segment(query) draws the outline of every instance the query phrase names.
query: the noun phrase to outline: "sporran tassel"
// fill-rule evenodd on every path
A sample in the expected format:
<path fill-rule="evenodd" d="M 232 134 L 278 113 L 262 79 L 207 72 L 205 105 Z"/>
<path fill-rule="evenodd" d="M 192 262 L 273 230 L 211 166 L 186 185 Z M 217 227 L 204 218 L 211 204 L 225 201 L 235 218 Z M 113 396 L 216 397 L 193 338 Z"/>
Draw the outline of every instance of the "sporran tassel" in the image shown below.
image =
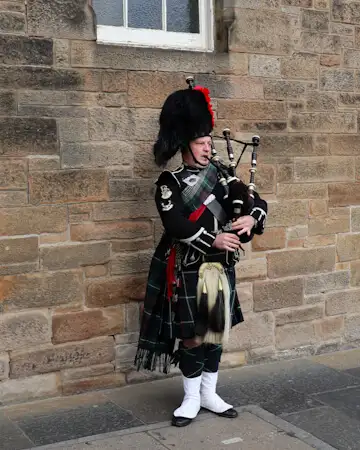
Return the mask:
<path fill-rule="evenodd" d="M 196 321 L 195 332 L 197 336 L 204 337 L 208 329 L 209 322 L 208 299 L 208 295 L 207 290 L 206 283 L 204 282 L 201 296 L 199 301 L 197 314 L 196 317 Z"/>
<path fill-rule="evenodd" d="M 225 306 L 224 293 L 220 277 L 219 282 L 218 292 L 215 304 L 210 314 L 209 325 L 210 329 L 216 333 L 223 333 L 225 326 Z"/>

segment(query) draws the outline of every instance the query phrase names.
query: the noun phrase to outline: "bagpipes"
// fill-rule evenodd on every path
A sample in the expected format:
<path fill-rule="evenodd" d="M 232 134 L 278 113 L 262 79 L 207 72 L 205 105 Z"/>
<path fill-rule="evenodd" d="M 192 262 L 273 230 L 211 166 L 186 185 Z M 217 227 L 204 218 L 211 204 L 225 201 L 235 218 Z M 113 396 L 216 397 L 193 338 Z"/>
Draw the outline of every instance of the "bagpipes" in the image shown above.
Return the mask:
<path fill-rule="evenodd" d="M 211 158 L 209 158 L 210 163 L 216 167 L 220 175 L 220 182 L 224 188 L 224 199 L 228 198 L 231 200 L 233 208 L 233 215 L 232 219 L 235 220 L 247 213 L 252 209 L 254 202 L 254 192 L 256 188 L 255 181 L 255 174 L 257 170 L 257 152 L 260 142 L 260 137 L 255 134 L 252 138 L 252 142 L 246 142 L 239 140 L 230 138 L 231 134 L 230 129 L 227 128 L 223 130 L 223 137 L 226 141 L 227 154 L 230 162 L 227 164 L 219 158 L 212 137 L 212 143 Z M 250 179 L 247 185 L 238 177 L 236 171 L 242 157 L 248 146 L 252 146 L 251 165 L 249 170 L 250 174 Z M 244 146 L 236 163 L 231 140 Z M 190 89 L 194 89 L 194 77 L 188 76 L 186 81 Z"/>

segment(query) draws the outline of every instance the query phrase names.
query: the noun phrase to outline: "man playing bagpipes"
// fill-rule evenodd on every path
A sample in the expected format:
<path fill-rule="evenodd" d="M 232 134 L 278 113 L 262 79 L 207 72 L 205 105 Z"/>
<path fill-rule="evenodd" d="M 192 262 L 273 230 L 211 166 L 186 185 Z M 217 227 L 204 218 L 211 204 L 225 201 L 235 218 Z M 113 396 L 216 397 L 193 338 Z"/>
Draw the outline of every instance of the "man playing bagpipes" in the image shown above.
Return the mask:
<path fill-rule="evenodd" d="M 268 204 L 253 190 L 250 196 L 248 186 L 241 182 L 214 157 L 211 134 L 214 124 L 214 119 L 208 89 L 194 86 L 174 92 L 165 101 L 160 116 L 160 132 L 153 148 L 156 164 L 163 167 L 177 152 L 181 152 L 183 163 L 176 171 L 164 170 L 158 179 L 155 200 L 165 231 L 154 253 L 149 273 L 135 364 L 138 370 L 159 370 L 168 374 L 171 364 L 178 364 L 181 371 L 185 396 L 181 406 L 174 411 L 172 421 L 173 426 L 187 426 L 197 415 L 201 407 L 223 417 L 232 418 L 238 417 L 236 410 L 217 395 L 216 388 L 223 343 L 228 341 L 230 329 L 244 320 L 236 291 L 235 265 L 239 258 L 240 244 L 250 241 L 255 234 L 263 234 Z M 241 213 L 234 216 L 234 206 L 241 204 Z M 175 342 L 179 342 L 178 348 L 175 352 Z"/>

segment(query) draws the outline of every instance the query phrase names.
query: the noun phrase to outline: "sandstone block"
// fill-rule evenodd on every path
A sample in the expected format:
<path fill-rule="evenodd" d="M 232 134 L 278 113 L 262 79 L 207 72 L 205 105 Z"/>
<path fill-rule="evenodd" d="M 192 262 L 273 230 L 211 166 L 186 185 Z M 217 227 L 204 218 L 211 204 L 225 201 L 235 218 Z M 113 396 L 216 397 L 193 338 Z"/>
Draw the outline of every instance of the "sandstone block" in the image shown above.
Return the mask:
<path fill-rule="evenodd" d="M 294 201 L 269 202 L 269 214 L 267 220 L 267 227 L 283 227 L 299 225 L 303 225 L 307 224 L 308 216 L 308 202 L 304 200 L 292 200 Z"/>
<path fill-rule="evenodd" d="M 350 265 L 351 269 L 351 286 L 360 286 L 360 261 L 352 261 Z"/>
<path fill-rule="evenodd" d="M 6 351 L 40 345 L 51 341 L 51 329 L 49 319 L 45 313 L 39 312 L 25 312 L 27 313 L 5 314 L 0 316 L 0 332 L 1 336 L 0 347 L 0 351 Z"/>
<path fill-rule="evenodd" d="M 257 235 L 253 237 L 252 244 L 252 251 L 265 251 L 284 248 L 286 245 L 286 233 L 284 228 L 278 227 L 272 228 L 266 228 L 263 235 Z"/>
<path fill-rule="evenodd" d="M 28 30 L 31 35 L 36 36 L 45 36 L 72 39 L 91 40 L 95 39 L 94 17 L 87 1 L 85 0 L 76 1 L 72 0 L 66 0 L 55 4 L 49 7 L 49 3 L 45 0 L 28 0 L 27 7 L 28 14 L 27 17 Z"/>
<path fill-rule="evenodd" d="M 57 138 L 56 121 L 53 119 L 29 118 L 13 118 L 0 118 L 0 155 L 11 156 L 26 156 L 32 154 L 57 154 Z"/>
<path fill-rule="evenodd" d="M 339 207 L 342 206 L 348 206 L 360 204 L 360 183 L 329 183 L 328 188 L 329 202 L 329 206 Z"/>
<path fill-rule="evenodd" d="M 113 259 L 111 263 L 111 275 L 122 275 L 126 274 L 148 272 L 153 255 L 153 251 L 151 250 L 149 251 L 145 251 L 134 253 L 124 253 L 116 255 L 116 258 Z"/>
<path fill-rule="evenodd" d="M 348 108 L 358 108 L 360 104 L 360 94 L 344 93 L 340 93 L 339 96 L 339 105 L 344 106 Z"/>
<path fill-rule="evenodd" d="M 256 119 L 256 120 L 273 119 L 283 119 L 287 117 L 285 104 L 280 102 L 258 102 L 250 101 L 228 100 L 219 100 L 218 102 L 217 115 L 219 119 L 235 117 L 239 119 L 251 120 Z"/>
<path fill-rule="evenodd" d="M 352 70 L 342 69 L 327 69 L 321 71 L 320 82 L 320 88 L 325 91 L 353 91 L 354 87 L 354 74 Z"/>
<path fill-rule="evenodd" d="M 292 279 L 277 281 L 272 281 L 254 282 L 254 310 L 259 311 L 270 310 L 302 305 L 303 303 L 303 280 L 300 278 L 292 278 Z"/>
<path fill-rule="evenodd" d="M 52 270 L 77 268 L 80 266 L 103 264 L 110 260 L 110 244 L 106 242 L 100 242 L 96 243 L 87 243 L 65 244 L 41 247 L 40 252 L 42 267 L 45 269 Z"/>
<path fill-rule="evenodd" d="M 12 353 L 11 364 L 11 373 L 14 378 L 22 378 L 37 374 L 57 371 L 69 368 L 86 367 L 106 363 L 113 361 L 115 356 L 114 345 L 114 339 L 111 337 L 99 337 L 83 342 L 65 344 L 34 350 L 27 352 L 16 352 Z"/>
<path fill-rule="evenodd" d="M 334 94 L 319 92 L 311 92 L 306 102 L 306 106 L 308 111 L 335 111 L 337 107 L 337 102 L 336 95 Z"/>
<path fill-rule="evenodd" d="M 78 272 L 59 272 L 57 273 L 48 273 L 6 276 L 0 278 L 0 311 L 2 312 L 19 310 L 27 308 L 34 308 L 51 307 L 69 303 L 82 303 L 82 275 Z"/>
<path fill-rule="evenodd" d="M 340 55 L 321 55 L 320 58 L 320 65 L 322 66 L 329 67 L 333 67 L 340 66 L 341 62 L 341 58 Z"/>
<path fill-rule="evenodd" d="M 290 52 L 291 26 L 289 16 L 282 12 L 269 10 L 263 10 L 259 8 L 258 10 L 244 9 L 235 9 L 235 20 L 232 27 L 229 42 L 230 51 L 237 52 L 261 53 L 270 54 L 286 54 Z M 257 33 L 252 32 L 256 29 Z"/>
<path fill-rule="evenodd" d="M 30 273 L 39 271 L 39 264 L 37 260 L 36 262 L 26 263 L 13 264 L 5 265 L 0 265 L 0 275 L 3 276 L 18 274 Z"/>
<path fill-rule="evenodd" d="M 360 313 L 360 289 L 350 289 L 345 291 L 339 291 L 326 294 L 326 314 L 330 316 L 333 315 L 345 314 Z"/>
<path fill-rule="evenodd" d="M 67 168 L 89 168 L 106 167 L 118 165 L 125 166 L 129 166 L 133 160 L 132 145 L 125 142 L 78 142 L 74 143 L 66 143 L 61 146 L 62 160 L 62 167 Z"/>
<path fill-rule="evenodd" d="M 140 203 L 136 202 L 128 201 L 130 202 L 122 202 L 100 203 L 94 205 L 94 220 L 97 221 L 109 220 L 130 219 L 137 219 L 142 218 L 157 217 L 158 215 L 157 209 L 154 201 L 144 201 Z"/>
<path fill-rule="evenodd" d="M 0 33 L 25 33 L 25 19 L 24 14 L 15 12 L 9 12 L 5 11 L 5 12 L 0 11 Z"/>
<path fill-rule="evenodd" d="M 323 341 L 340 337 L 344 331 L 344 317 L 332 317 L 328 318 L 323 318 L 322 320 L 315 323 L 315 331 L 318 338 Z"/>
<path fill-rule="evenodd" d="M 294 168 L 292 163 L 288 164 L 284 163 L 285 164 L 277 164 L 277 182 L 280 183 L 289 183 L 293 182 L 294 176 Z"/>
<path fill-rule="evenodd" d="M 150 222 L 140 221 L 136 221 L 132 222 L 99 223 L 84 223 L 71 225 L 70 231 L 72 241 L 78 241 L 99 240 L 106 239 L 133 239 L 131 238 L 150 236 L 152 232 L 152 227 Z"/>
<path fill-rule="evenodd" d="M 101 310 L 82 311 L 66 314 L 61 314 L 53 316 L 52 326 L 53 332 L 53 344 L 76 341 L 86 340 L 95 337 L 107 335 L 109 336 L 124 332 L 124 308 L 108 308 Z"/>
<path fill-rule="evenodd" d="M 335 234 L 333 235 L 324 235 L 310 236 L 306 238 L 303 246 L 306 248 L 311 247 L 317 247 L 332 246 L 336 245 L 336 238 Z"/>
<path fill-rule="evenodd" d="M 115 337 L 115 343 L 118 344 L 134 344 L 138 342 L 139 337 L 139 333 L 125 333 L 127 334 L 117 335 Z"/>
<path fill-rule="evenodd" d="M 306 91 L 306 83 L 298 81 L 274 80 L 268 79 L 264 81 L 264 93 L 266 99 L 271 99 L 280 100 L 296 98 L 300 97 L 304 95 Z"/>
<path fill-rule="evenodd" d="M 0 194 L 0 207 L 13 207 L 25 205 L 28 203 L 27 192 L 28 191 L 1 191 Z"/>
<path fill-rule="evenodd" d="M 45 233 L 41 235 L 40 234 L 39 240 L 40 246 L 50 244 L 54 244 L 67 241 L 69 240 L 68 236 L 68 232 L 67 230 L 61 233 Z"/>
<path fill-rule="evenodd" d="M 18 402 L 16 403 L 26 402 L 40 398 L 53 397 L 59 394 L 57 382 L 57 374 L 46 374 L 48 375 L 43 375 L 20 379 L 11 379 L 3 381 L 0 385 L 0 397 L 5 405 L 7 402 Z"/>
<path fill-rule="evenodd" d="M 136 179 L 132 180 L 112 179 L 114 180 L 110 180 L 109 187 L 109 191 L 110 199 L 115 201 L 138 200 L 149 200 L 154 198 L 156 187 L 153 180 Z"/>
<path fill-rule="evenodd" d="M 18 114 L 21 116 L 44 117 L 63 118 L 82 118 L 87 117 L 88 112 L 86 108 L 82 107 L 66 106 L 50 106 L 28 105 L 19 105 L 18 110 Z"/>
<path fill-rule="evenodd" d="M 317 113 L 312 113 L 294 114 L 290 117 L 289 130 L 291 131 L 306 132 L 312 132 L 317 131 L 329 133 L 347 133 L 356 132 L 357 124 L 357 120 L 353 113 L 336 113 L 321 112 Z"/>
<path fill-rule="evenodd" d="M 65 382 L 78 380 L 95 377 L 97 376 L 104 375 L 114 372 L 114 365 L 111 363 L 105 363 L 103 364 L 94 365 L 89 367 L 82 367 L 74 369 L 66 369 L 61 371 L 61 378 L 63 383 Z"/>
<path fill-rule="evenodd" d="M 287 239 L 288 239 L 292 240 L 306 237 L 308 234 L 308 226 L 306 225 L 300 225 L 302 226 L 297 226 L 289 228 L 288 227 L 287 234 Z"/>
<path fill-rule="evenodd" d="M 3 115 L 11 115 L 16 114 L 16 102 L 15 93 L 10 91 L 3 91 L 5 92 L 0 92 L 0 114 Z"/>
<path fill-rule="evenodd" d="M 27 166 L 25 161 L 20 159 L 3 159 L 0 168 L 0 189 L 27 189 Z M 1 93 L 0 95 L 0 101 L 1 99 Z"/>
<path fill-rule="evenodd" d="M 348 341 L 356 341 L 360 339 L 360 315 L 354 315 L 346 317 L 345 316 L 344 335 L 345 339 Z"/>
<path fill-rule="evenodd" d="M 239 299 L 241 306 L 242 312 L 245 313 L 252 311 L 253 311 L 253 292 L 252 283 L 241 283 L 236 286 L 236 288 Z"/>
<path fill-rule="evenodd" d="M 2 354 L 0 354 L 0 381 L 7 379 L 9 376 L 9 355 L 6 353 Z"/>
<path fill-rule="evenodd" d="M 100 141 L 122 141 L 126 139 L 130 139 L 131 117 L 131 111 L 125 108 L 113 109 L 96 107 L 89 109 L 89 132 L 91 140 Z"/>
<path fill-rule="evenodd" d="M 312 0 L 282 0 L 282 4 L 287 6 L 300 7 L 307 8 L 311 8 L 312 6 Z"/>
<path fill-rule="evenodd" d="M 276 347 L 281 350 L 296 348 L 306 345 L 311 344 L 315 344 L 317 341 L 317 337 L 315 333 L 315 328 L 314 323 L 310 322 L 306 322 L 302 323 L 289 324 L 277 327 L 276 328 Z"/>
<path fill-rule="evenodd" d="M 139 332 L 140 324 L 140 316 L 139 303 L 135 302 L 128 304 L 125 305 L 125 329 L 126 333 L 129 333 L 134 334 Z"/>
<path fill-rule="evenodd" d="M 70 41 L 65 39 L 55 39 L 54 42 L 54 64 L 55 66 L 64 67 L 69 67 L 70 65 Z"/>
<path fill-rule="evenodd" d="M 302 13 L 302 17 L 301 24 L 302 28 L 309 29 L 315 31 L 321 32 L 325 32 L 329 30 L 329 16 L 328 12 L 319 11 L 311 10 L 304 10 Z"/>
<path fill-rule="evenodd" d="M 137 345 L 135 344 L 126 344 L 124 345 L 120 345 L 116 346 L 116 369 L 120 371 L 126 371 L 130 369 L 133 365 L 137 349 Z"/>
<path fill-rule="evenodd" d="M 83 393 L 90 391 L 106 389 L 122 387 L 126 384 L 126 379 L 124 374 L 113 372 L 115 373 L 101 375 L 93 377 L 81 379 L 80 380 L 68 381 L 63 382 L 62 387 L 62 391 L 63 395 L 75 395 Z"/>
<path fill-rule="evenodd" d="M 37 262 L 38 256 L 38 237 L 27 237 L 29 238 L 24 238 L 4 239 L 0 240 L 0 265 L 14 264 L 18 263 L 29 262 Z"/>
<path fill-rule="evenodd" d="M 13 0 L 5 1 L 7 0 L 3 1 L 2 1 L 0 5 L 0 10 L 2 11 L 24 12 L 25 9 L 24 6 L 21 1 L 16 1 L 14 2 Z"/>
<path fill-rule="evenodd" d="M 329 0 L 314 0 L 314 8 L 317 9 L 329 9 Z"/>
<path fill-rule="evenodd" d="M 291 250 L 287 251 L 279 251 L 271 253 L 267 255 L 268 267 L 268 277 L 273 278 L 315 273 L 333 271 L 335 264 L 335 247 L 326 247 L 324 248 Z"/>
<path fill-rule="evenodd" d="M 355 234 L 339 234 L 337 242 L 337 252 L 338 258 L 340 262 L 355 260 L 360 259 L 360 233 Z"/>
<path fill-rule="evenodd" d="M 348 271 L 342 271 L 338 272 L 335 272 L 307 277 L 305 281 L 305 294 L 308 295 L 322 294 L 331 291 L 346 290 L 349 286 L 349 275 Z"/>
<path fill-rule="evenodd" d="M 298 183 L 294 184 L 277 184 L 277 198 L 289 200 L 290 199 L 319 199 L 327 197 L 327 185 L 323 183 Z M 298 168 L 295 163 L 295 176 L 299 179 L 295 180 L 300 182 L 300 178 L 297 173 L 296 170 Z M 301 179 L 301 181 L 305 181 L 305 179 Z M 298 161 L 298 158 L 294 159 Z M 306 161 L 309 161 L 308 157 Z"/>
<path fill-rule="evenodd" d="M 318 74 L 318 56 L 310 53 L 300 52 L 295 52 L 291 56 L 285 57 L 281 60 L 281 75 L 286 78 L 296 78 L 313 79 L 317 78 Z M 304 11 L 304 15 L 305 13 L 311 11 Z"/>
<path fill-rule="evenodd" d="M 314 305 L 310 306 L 304 306 L 297 308 L 286 309 L 274 312 L 275 318 L 276 326 L 284 325 L 288 323 L 304 322 L 322 318 L 324 315 L 324 307 L 321 305 Z"/>
<path fill-rule="evenodd" d="M 255 314 L 251 313 L 246 316 L 246 320 L 238 326 L 233 328 L 230 334 L 230 338 L 229 343 L 223 348 L 227 351 L 242 350 L 269 346 L 274 344 L 274 319 L 272 313 L 268 312 L 260 313 Z"/>
<path fill-rule="evenodd" d="M 268 164 L 261 164 L 258 168 L 256 175 L 256 190 L 260 193 L 264 194 L 265 193 L 271 193 L 275 192 L 275 166 Z M 246 164 L 241 164 L 238 168 L 237 172 L 240 176 L 240 177 L 245 183 L 249 182 L 250 178 L 249 173 L 249 164 L 245 165 Z"/>
<path fill-rule="evenodd" d="M 280 68 L 280 58 L 276 56 L 255 55 L 251 55 L 249 63 L 249 73 L 251 76 L 272 77 L 280 77 L 281 73 Z"/>
<path fill-rule="evenodd" d="M 340 54 L 341 48 L 341 43 L 340 36 L 314 32 L 312 31 L 301 32 L 300 47 L 301 49 L 307 52 L 315 53 L 336 54 Z"/>
<path fill-rule="evenodd" d="M 123 240 L 112 241 L 111 246 L 112 244 L 112 253 L 121 253 L 129 251 L 132 252 L 153 249 L 154 245 L 154 239 L 152 235 L 151 237 L 145 238 L 127 240 L 123 239 Z"/>
<path fill-rule="evenodd" d="M 261 155 L 264 160 L 268 157 L 277 157 L 308 156 L 320 156 L 320 153 L 314 151 L 312 143 L 312 139 L 309 135 L 304 136 L 300 135 L 265 135 L 261 141 L 261 145 L 267 150 Z"/>
<path fill-rule="evenodd" d="M 310 218 L 309 225 L 309 235 L 326 235 L 334 233 L 342 233 L 350 231 L 350 213 L 349 209 L 341 208 L 338 208 L 329 210 L 329 217 Z"/>
<path fill-rule="evenodd" d="M 224 76 L 204 74 L 198 74 L 196 78 L 197 83 L 206 87 L 210 90 L 212 98 L 234 98 L 255 99 L 263 99 L 263 86 L 262 81 L 255 77 Z"/>
<path fill-rule="evenodd" d="M 327 200 L 310 200 L 310 217 L 315 217 L 327 214 L 328 212 L 328 204 Z"/>
<path fill-rule="evenodd" d="M 29 170 L 30 172 L 39 171 L 47 171 L 56 170 L 60 169 L 60 157 L 58 156 L 45 156 L 43 155 L 38 157 L 34 156 L 29 156 L 28 158 Z"/>
<path fill-rule="evenodd" d="M 59 233 L 65 231 L 67 227 L 67 211 L 65 207 L 49 206 L 40 206 L 38 207 L 0 209 L 0 221 L 2 225 L 0 235 L 14 235 L 29 234 L 52 233 Z"/>
<path fill-rule="evenodd" d="M 94 266 L 89 266 L 85 267 L 85 276 L 88 278 L 93 278 L 102 277 L 106 276 L 108 272 L 107 265 L 98 265 Z"/>
<path fill-rule="evenodd" d="M 266 278 L 267 270 L 267 264 L 265 258 L 259 258 L 257 259 L 240 261 L 236 266 L 236 277 L 239 282 L 256 279 L 261 279 Z"/>
<path fill-rule="evenodd" d="M 107 174 L 104 170 L 73 170 L 53 171 L 45 173 L 38 172 L 31 175 L 30 180 L 30 201 L 32 204 L 55 203 L 82 202 L 100 201 L 108 199 Z"/>
<path fill-rule="evenodd" d="M 157 179 L 161 171 L 155 164 L 153 155 L 151 149 L 153 144 L 145 142 L 138 142 L 136 148 L 136 156 L 134 159 L 134 177 L 149 178 L 153 180 Z"/>
<path fill-rule="evenodd" d="M 47 39 L 31 39 L 21 36 L 2 35 L 4 36 L 0 36 L 0 60 L 1 64 L 12 65 L 12 64 L 17 65 L 52 65 L 53 61 L 53 44 L 51 40 Z M 0 31 L 1 29 L 1 15 L 0 17 Z"/>
<path fill-rule="evenodd" d="M 340 0 L 333 3 L 332 6 L 332 15 L 334 20 L 347 23 L 360 24 L 360 9 L 359 5 L 356 1 L 352 0 Z"/>
<path fill-rule="evenodd" d="M 124 303 L 128 303 L 131 301 L 143 301 L 145 294 L 147 275 L 130 275 L 118 278 L 112 278 L 109 280 L 93 281 L 87 285 L 86 307 L 104 307 L 118 305 Z"/>
<path fill-rule="evenodd" d="M 236 8 L 257 9 L 275 9 L 279 7 L 281 3 L 280 0 L 225 0 L 224 7 L 229 8 Z"/>
<path fill-rule="evenodd" d="M 231 128 L 235 133 L 244 132 L 253 134 L 259 132 L 278 132 L 283 131 L 287 129 L 287 122 L 283 120 L 284 121 L 275 120 L 253 121 L 241 121 L 235 120 L 219 119 L 216 123 L 214 130 L 215 135 L 220 135 L 225 127 Z"/>
<path fill-rule="evenodd" d="M 246 353 L 245 351 L 241 351 L 239 352 L 224 352 L 221 357 L 221 363 L 220 363 L 222 368 L 227 368 L 238 367 L 246 364 Z"/>
<path fill-rule="evenodd" d="M 102 71 L 102 90 L 105 92 L 123 92 L 127 90 L 128 84 L 128 79 L 126 71 Z"/>

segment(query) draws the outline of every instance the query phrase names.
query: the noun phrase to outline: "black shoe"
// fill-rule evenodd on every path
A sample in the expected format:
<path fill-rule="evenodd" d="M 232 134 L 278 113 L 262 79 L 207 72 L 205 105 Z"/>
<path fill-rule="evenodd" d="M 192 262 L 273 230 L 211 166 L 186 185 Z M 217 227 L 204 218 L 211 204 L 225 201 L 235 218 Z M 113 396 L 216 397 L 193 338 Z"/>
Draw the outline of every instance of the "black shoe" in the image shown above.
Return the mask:
<path fill-rule="evenodd" d="M 180 427 L 184 427 L 188 425 L 192 422 L 192 419 L 187 418 L 183 417 L 177 417 L 173 416 L 172 418 L 172 422 L 171 422 L 173 426 Z"/>
<path fill-rule="evenodd" d="M 228 410 L 223 412 L 224 413 L 216 413 L 218 416 L 226 418 L 230 418 L 233 419 L 238 417 L 238 412 L 234 409 L 232 408 Z"/>

